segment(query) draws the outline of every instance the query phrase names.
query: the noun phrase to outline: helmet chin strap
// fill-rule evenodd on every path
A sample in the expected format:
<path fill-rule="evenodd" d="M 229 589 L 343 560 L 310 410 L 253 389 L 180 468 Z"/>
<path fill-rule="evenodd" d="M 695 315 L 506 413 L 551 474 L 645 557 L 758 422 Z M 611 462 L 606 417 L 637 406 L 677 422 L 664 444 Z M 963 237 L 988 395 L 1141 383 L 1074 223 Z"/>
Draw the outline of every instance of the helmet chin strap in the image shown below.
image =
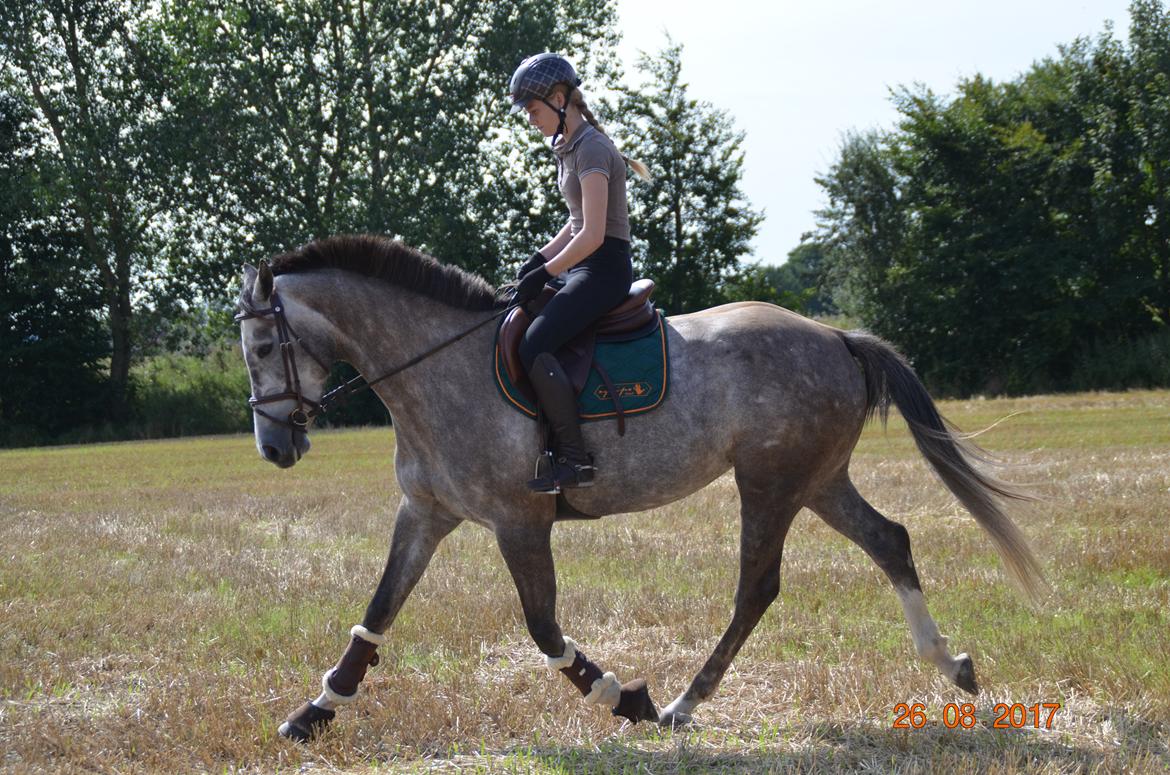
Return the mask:
<path fill-rule="evenodd" d="M 544 98 L 540 100 L 556 113 L 559 117 L 559 121 L 557 129 L 552 139 L 552 145 L 555 146 L 560 138 L 564 133 L 566 126 L 567 107 L 558 108 Z"/>

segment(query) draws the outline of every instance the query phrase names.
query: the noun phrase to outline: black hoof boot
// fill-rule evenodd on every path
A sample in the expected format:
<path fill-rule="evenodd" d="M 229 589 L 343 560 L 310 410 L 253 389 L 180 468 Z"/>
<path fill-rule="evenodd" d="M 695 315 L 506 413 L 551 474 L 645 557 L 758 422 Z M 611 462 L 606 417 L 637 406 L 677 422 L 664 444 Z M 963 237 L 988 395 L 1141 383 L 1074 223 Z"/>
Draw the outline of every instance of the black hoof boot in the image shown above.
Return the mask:
<path fill-rule="evenodd" d="M 287 717 L 286 721 L 279 727 L 278 732 L 281 736 L 301 743 L 305 743 L 324 732 L 328 725 L 335 716 L 335 712 L 317 707 L 310 702 L 306 702 L 295 711 Z"/>
<path fill-rule="evenodd" d="M 979 691 L 971 658 L 969 656 L 962 658 L 955 680 L 956 685 L 963 690 L 973 695 L 978 695 Z"/>
<path fill-rule="evenodd" d="M 658 710 L 650 698 L 644 679 L 637 679 L 622 685 L 619 703 L 612 710 L 612 715 L 624 717 L 636 724 L 642 720 L 652 721 L 656 724 L 659 720 Z"/>

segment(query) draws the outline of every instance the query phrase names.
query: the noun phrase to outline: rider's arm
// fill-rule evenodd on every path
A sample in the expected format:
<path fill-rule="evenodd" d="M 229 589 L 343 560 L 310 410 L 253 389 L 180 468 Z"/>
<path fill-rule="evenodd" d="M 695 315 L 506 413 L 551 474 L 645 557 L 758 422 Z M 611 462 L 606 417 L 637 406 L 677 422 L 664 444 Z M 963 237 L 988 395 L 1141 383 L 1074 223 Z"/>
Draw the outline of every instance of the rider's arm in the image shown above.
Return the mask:
<path fill-rule="evenodd" d="M 571 268 L 600 248 L 604 240 L 608 194 L 608 180 L 605 174 L 598 172 L 592 172 L 581 178 L 582 207 L 584 224 L 582 230 L 568 242 L 546 266 L 549 273 L 555 276 Z"/>
<path fill-rule="evenodd" d="M 571 236 L 571 222 L 567 220 L 564 226 L 553 239 L 540 249 L 540 253 L 546 257 L 555 257 L 569 243 Z"/>

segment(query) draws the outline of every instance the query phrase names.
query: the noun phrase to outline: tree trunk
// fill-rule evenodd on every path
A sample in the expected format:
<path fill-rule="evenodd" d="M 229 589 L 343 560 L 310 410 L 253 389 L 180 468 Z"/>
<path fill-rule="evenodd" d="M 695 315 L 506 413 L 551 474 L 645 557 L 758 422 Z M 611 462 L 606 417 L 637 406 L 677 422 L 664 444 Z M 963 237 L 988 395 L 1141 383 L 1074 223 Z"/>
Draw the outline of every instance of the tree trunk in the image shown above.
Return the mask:
<path fill-rule="evenodd" d="M 107 289 L 107 300 L 112 345 L 109 384 L 109 421 L 122 422 L 128 419 L 129 412 L 128 395 L 132 345 L 131 325 L 133 314 L 131 303 L 130 259 L 128 250 L 120 246 L 115 257 L 115 286 Z"/>

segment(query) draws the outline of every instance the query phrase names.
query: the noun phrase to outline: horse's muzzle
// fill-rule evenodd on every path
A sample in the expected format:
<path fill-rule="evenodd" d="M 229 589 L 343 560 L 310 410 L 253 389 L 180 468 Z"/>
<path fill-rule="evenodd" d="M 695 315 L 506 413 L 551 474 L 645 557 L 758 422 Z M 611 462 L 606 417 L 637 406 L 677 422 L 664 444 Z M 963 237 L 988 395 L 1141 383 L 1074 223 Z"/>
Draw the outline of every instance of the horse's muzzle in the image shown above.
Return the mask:
<path fill-rule="evenodd" d="M 292 467 L 307 453 L 311 446 L 308 436 L 302 432 L 293 432 L 291 442 L 273 444 L 257 438 L 257 448 L 263 458 L 267 461 L 283 469 Z"/>

